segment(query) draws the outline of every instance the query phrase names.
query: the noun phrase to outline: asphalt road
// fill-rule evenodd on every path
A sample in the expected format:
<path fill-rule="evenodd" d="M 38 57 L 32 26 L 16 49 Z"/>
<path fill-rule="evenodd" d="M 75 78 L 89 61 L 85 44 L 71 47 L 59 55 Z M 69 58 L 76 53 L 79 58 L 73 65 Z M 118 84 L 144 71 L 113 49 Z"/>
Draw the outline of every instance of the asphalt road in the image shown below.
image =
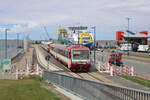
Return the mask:
<path fill-rule="evenodd" d="M 124 63 L 127 65 L 135 67 L 134 68 L 136 73 L 141 74 L 145 74 L 150 75 L 150 61 L 149 63 L 141 61 L 134 60 L 130 59 L 124 59 Z"/>

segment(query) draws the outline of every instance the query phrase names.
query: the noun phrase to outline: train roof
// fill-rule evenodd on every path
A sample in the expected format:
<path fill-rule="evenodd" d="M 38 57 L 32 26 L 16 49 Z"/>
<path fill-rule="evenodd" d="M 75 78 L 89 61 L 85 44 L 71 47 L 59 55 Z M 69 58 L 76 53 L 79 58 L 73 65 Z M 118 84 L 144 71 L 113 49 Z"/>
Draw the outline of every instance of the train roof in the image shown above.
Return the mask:
<path fill-rule="evenodd" d="M 70 45 L 72 46 L 68 45 L 56 44 L 52 44 L 52 46 L 56 46 L 54 47 L 65 49 L 70 49 L 68 50 L 73 49 L 80 49 L 78 48 L 83 49 L 90 49 L 88 47 L 80 45 Z"/>

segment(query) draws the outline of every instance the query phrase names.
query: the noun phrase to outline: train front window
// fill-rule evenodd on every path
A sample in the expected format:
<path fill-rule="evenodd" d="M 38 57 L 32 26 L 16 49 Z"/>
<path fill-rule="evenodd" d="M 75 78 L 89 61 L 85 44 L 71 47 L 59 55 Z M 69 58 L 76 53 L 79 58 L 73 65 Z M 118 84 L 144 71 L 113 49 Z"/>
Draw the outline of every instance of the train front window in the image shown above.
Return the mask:
<path fill-rule="evenodd" d="M 73 50 L 73 59 L 76 60 L 80 60 L 89 59 L 89 50 Z"/>

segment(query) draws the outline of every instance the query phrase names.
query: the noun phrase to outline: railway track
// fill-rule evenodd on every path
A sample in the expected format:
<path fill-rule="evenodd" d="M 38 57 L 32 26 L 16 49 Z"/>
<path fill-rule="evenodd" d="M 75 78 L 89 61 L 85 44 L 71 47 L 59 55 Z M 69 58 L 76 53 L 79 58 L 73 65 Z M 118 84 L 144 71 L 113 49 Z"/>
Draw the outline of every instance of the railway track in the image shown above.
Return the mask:
<path fill-rule="evenodd" d="M 67 67 L 66 69 L 66 66 L 56 60 L 52 55 L 47 52 L 45 48 L 41 47 L 39 47 L 41 52 L 43 53 L 45 57 L 48 56 L 50 57 L 49 62 L 48 60 L 49 64 L 50 64 L 54 65 L 60 68 L 61 69 L 63 70 L 59 71 L 54 71 L 54 72 L 66 75 L 72 76 L 76 77 L 74 76 L 78 77 L 76 75 L 71 72 Z"/>

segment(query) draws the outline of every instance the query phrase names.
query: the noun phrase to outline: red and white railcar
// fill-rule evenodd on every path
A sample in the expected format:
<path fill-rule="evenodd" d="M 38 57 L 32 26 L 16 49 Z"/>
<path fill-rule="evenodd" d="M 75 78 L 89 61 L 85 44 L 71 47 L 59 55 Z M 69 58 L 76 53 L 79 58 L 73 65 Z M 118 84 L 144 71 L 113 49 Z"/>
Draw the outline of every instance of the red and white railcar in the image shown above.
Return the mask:
<path fill-rule="evenodd" d="M 71 71 L 76 72 L 82 71 L 86 72 L 89 71 L 90 65 L 90 49 L 87 47 L 79 45 L 68 46 L 64 45 L 56 44 L 52 44 L 48 45 L 49 47 L 49 53 L 50 53 L 57 59 L 65 64 Z"/>

